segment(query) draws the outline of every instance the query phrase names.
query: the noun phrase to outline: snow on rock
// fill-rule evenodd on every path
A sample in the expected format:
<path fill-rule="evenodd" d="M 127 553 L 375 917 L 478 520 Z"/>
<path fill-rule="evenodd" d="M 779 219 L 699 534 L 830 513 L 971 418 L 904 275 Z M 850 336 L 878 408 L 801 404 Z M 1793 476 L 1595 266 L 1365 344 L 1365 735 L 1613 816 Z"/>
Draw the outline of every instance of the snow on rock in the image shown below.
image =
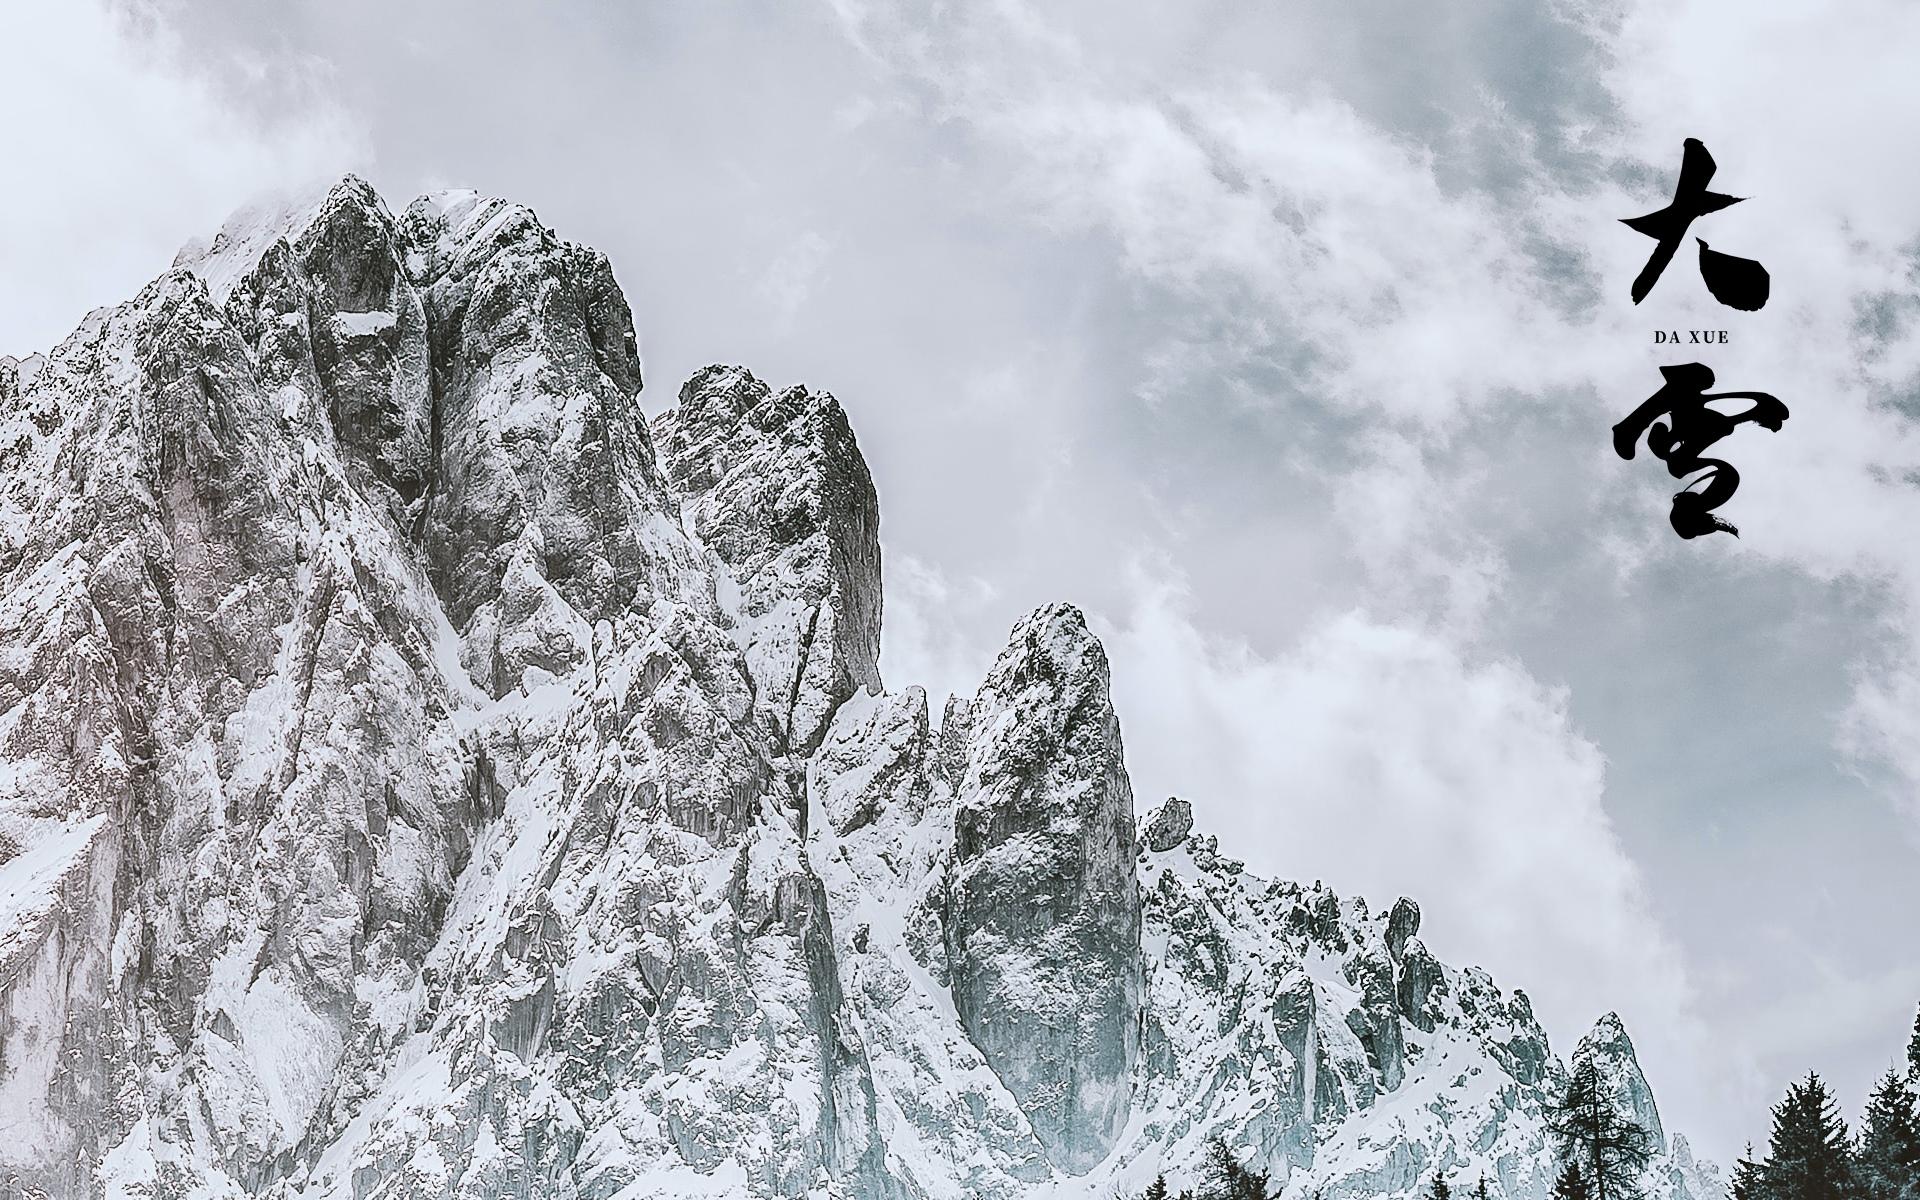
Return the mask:
<path fill-rule="evenodd" d="M 1552 1172 L 1540 1108 L 1563 1074 L 1524 998 L 1428 952 L 1412 900 L 1379 914 L 1321 888 L 1253 879 L 1169 801 L 1138 842 L 1105 654 L 1075 609 L 1050 605 L 1022 621 L 975 696 L 950 698 L 934 731 L 924 692 L 881 690 L 878 503 L 845 414 L 831 396 L 708 367 L 651 430 L 640 414 L 637 339 L 605 258 L 560 239 L 523 206 L 459 191 L 422 198 L 399 214 L 351 177 L 316 196 L 246 212 L 124 304 L 94 312 L 50 354 L 0 361 L 0 1065 L 0 1191 L 65 1200 L 110 1196 L 350 1200 L 750 1196 L 867 1200 L 1109 1196 L 1161 1172 L 1190 1181 L 1209 1134 L 1226 1134 L 1301 1197 L 1408 1196 L 1437 1172 L 1484 1172 L 1500 1196 L 1541 1200 Z M 1623 1108 L 1659 1127 L 1651 1095 L 1618 1021 L 1603 1021 L 1577 1052 L 1599 1059 Z M 1665 1130 L 1655 1200 L 1721 1200 L 1718 1176 Z"/>
<path fill-rule="evenodd" d="M 695 535 L 711 548 L 737 583 L 739 615 L 748 631 L 747 658 L 759 691 L 787 746 L 804 755 L 816 748 L 836 707 L 861 687 L 878 690 L 881 602 L 878 498 L 841 406 L 832 396 L 796 386 L 776 392 L 741 368 L 714 365 L 698 372 L 681 390 L 676 407 L 658 417 L 654 427 L 668 475 L 683 498 L 684 518 Z"/>

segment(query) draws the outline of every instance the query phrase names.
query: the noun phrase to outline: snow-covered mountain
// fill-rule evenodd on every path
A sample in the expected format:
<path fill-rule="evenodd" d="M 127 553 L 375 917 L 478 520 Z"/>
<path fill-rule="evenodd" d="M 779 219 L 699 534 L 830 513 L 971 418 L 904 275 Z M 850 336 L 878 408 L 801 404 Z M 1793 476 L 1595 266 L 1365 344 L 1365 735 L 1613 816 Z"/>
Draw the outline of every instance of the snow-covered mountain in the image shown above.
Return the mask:
<path fill-rule="evenodd" d="M 311 203 L 246 213 L 123 305 L 93 313 L 53 352 L 0 367 L 0 1195 L 80 1197 L 1095 1197 L 1193 1170 L 1208 1134 L 1223 1133 L 1300 1197 L 1404 1196 L 1439 1172 L 1537 1200 L 1551 1177 L 1540 1104 L 1564 1073 L 1523 995 L 1433 958 L 1410 899 L 1378 912 L 1324 888 L 1252 878 L 1171 799 L 1137 826 L 1104 652 L 1076 609 L 1051 605 L 1020 621 L 974 697 L 948 701 L 936 727 L 921 689 L 881 684 L 878 500 L 844 412 L 831 396 L 718 366 L 699 372 L 649 427 L 629 310 L 602 255 L 559 239 L 522 206 L 462 193 L 426 197 L 397 215 L 351 178 Z M 1584 1043 L 1625 1107 L 1660 1127 L 1626 1032 L 1609 1016 Z M 1718 1176 L 1663 1130 L 1653 1180 L 1661 1200 L 1720 1200 Z"/>

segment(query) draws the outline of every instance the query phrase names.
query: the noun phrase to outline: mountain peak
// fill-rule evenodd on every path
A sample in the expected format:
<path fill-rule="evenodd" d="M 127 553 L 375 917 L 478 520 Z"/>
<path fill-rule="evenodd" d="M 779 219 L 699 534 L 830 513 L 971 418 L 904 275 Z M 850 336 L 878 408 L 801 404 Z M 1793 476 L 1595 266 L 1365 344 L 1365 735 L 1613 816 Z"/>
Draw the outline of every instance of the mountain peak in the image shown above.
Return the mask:
<path fill-rule="evenodd" d="M 224 303 L 236 285 L 256 268 L 263 256 L 278 242 L 296 243 L 323 212 L 350 209 L 376 213 L 390 226 L 392 219 L 378 193 L 360 176 L 348 174 L 329 184 L 289 192 L 265 194 L 234 212 L 211 237 L 191 239 L 183 245 L 173 261 L 173 267 L 190 271 L 204 282 L 217 303 Z"/>
<path fill-rule="evenodd" d="M 844 412 L 832 395 L 796 385 L 776 391 L 744 368 L 715 364 L 698 371 L 680 390 L 676 406 L 654 419 L 652 431 L 667 479 L 678 494 L 682 524 L 726 565 L 737 585 L 729 599 L 745 638 L 748 663 L 760 685 L 761 705 L 787 745 L 805 753 L 820 745 L 836 707 L 860 690 L 880 691 L 881 559 L 877 492 Z"/>
<path fill-rule="evenodd" d="M 1143 1002 L 1140 895 L 1135 872 L 1133 802 L 1103 651 L 1077 608 L 1052 603 L 1019 620 L 971 706 L 965 772 L 956 789 L 951 874 L 947 882 L 944 920 L 954 1003 L 964 1027 L 1015 1098 L 1053 1162 L 1070 1174 L 1084 1174 L 1108 1156 L 1128 1124 Z"/>
<path fill-rule="evenodd" d="M 1606 1092 L 1624 1112 L 1649 1133 L 1658 1151 L 1664 1154 L 1668 1149 L 1668 1140 L 1650 1087 L 1639 1064 L 1634 1046 L 1622 1020 L 1617 1013 L 1609 1011 L 1601 1016 L 1575 1046 L 1572 1062 L 1592 1062 L 1598 1071 Z"/>

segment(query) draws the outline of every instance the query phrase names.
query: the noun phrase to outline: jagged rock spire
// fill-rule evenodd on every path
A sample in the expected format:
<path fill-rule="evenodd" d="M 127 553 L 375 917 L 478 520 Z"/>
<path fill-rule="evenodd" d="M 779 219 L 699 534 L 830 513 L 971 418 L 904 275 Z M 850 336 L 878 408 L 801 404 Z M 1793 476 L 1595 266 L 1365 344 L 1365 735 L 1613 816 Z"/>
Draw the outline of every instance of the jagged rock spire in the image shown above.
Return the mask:
<path fill-rule="evenodd" d="M 1054 1161 L 1068 1172 L 1084 1173 L 1109 1152 L 1129 1115 L 1141 1003 L 1139 894 L 1134 869 L 1133 805 L 1104 651 L 1076 608 L 1051 604 L 1019 622 L 971 706 L 971 733 L 955 816 L 954 864 L 948 887 L 946 919 L 954 1002 L 965 1028 L 1019 1103 Z"/>
<path fill-rule="evenodd" d="M 681 390 L 676 407 L 656 418 L 655 433 L 668 475 L 682 500 L 687 525 L 724 563 L 738 583 L 738 615 L 748 632 L 748 660 L 764 707 L 789 748 L 804 755 L 817 747 L 837 706 L 860 688 L 879 691 L 881 592 L 878 503 L 871 477 L 841 407 L 831 395 L 797 386 L 776 392 L 742 368 L 714 365 L 697 372 Z"/>
<path fill-rule="evenodd" d="M 1633 1044 L 1618 1013 L 1608 1012 L 1598 1019 L 1576 1046 L 1570 1062 L 1592 1061 L 1606 1093 L 1626 1115 L 1649 1133 L 1658 1152 L 1666 1153 L 1669 1147 L 1666 1133 L 1651 1089 L 1640 1066 Z"/>

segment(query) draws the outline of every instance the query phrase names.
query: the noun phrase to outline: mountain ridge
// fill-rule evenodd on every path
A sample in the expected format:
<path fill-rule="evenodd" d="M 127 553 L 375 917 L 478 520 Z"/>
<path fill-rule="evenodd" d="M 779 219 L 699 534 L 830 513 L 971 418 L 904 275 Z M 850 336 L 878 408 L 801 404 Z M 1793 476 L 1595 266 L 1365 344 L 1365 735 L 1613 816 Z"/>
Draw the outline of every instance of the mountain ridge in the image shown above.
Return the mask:
<path fill-rule="evenodd" d="M 824 391 L 769 387 L 738 366 L 704 368 L 649 422 L 632 320 L 604 256 L 563 241 L 522 206 L 462 192 L 422 198 L 398 214 L 351 176 L 314 200 L 245 215 L 122 305 L 96 312 L 49 355 L 0 360 L 0 759 L 0 1114 L 20 1136 L 0 1144 L 0 1178 L 12 1195 L 1071 1197 L 1192 1170 L 1210 1133 L 1230 1135 L 1295 1195 L 1408 1195 L 1435 1171 L 1484 1171 L 1502 1195 L 1538 1200 L 1551 1180 L 1539 1106 L 1562 1072 L 1525 998 L 1429 954 L 1411 900 L 1379 913 L 1321 887 L 1254 880 L 1174 800 L 1136 818 L 1104 650 L 1069 604 L 1023 618 L 974 697 L 951 699 L 936 725 L 920 688 L 886 691 L 877 665 L 882 601 L 878 498 L 842 406 Z M 1664 1141 L 1651 1181 L 1659 1200 L 1719 1200 L 1718 1176 L 1665 1133 L 1623 1027 L 1604 1020 L 1581 1046 Z"/>

